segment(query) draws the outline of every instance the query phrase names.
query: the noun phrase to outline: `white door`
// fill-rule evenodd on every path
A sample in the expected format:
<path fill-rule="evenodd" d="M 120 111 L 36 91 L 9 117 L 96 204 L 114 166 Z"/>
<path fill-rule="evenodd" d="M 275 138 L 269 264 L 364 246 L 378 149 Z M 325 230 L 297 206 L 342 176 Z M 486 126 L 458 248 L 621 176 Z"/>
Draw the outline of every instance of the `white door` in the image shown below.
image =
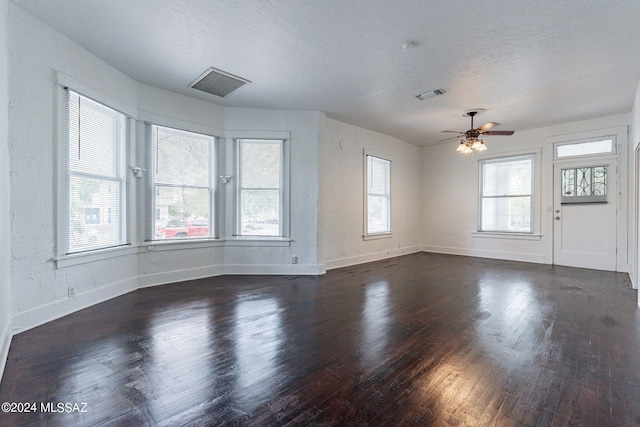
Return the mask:
<path fill-rule="evenodd" d="M 554 264 L 602 270 L 616 271 L 616 259 L 617 171 L 615 162 L 609 161 L 585 163 L 559 163 L 554 165 Z"/>

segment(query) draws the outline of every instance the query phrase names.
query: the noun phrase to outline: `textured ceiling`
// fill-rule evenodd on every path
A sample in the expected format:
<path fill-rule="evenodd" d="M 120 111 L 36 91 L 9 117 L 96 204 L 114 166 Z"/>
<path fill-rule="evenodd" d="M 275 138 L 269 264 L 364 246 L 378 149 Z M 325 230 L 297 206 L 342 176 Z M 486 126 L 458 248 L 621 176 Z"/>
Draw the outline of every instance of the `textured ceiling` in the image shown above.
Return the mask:
<path fill-rule="evenodd" d="M 459 114 L 473 107 L 487 110 L 475 123 L 490 121 L 503 123 L 494 130 L 507 129 L 523 130 L 630 111 L 640 76 L 640 7 L 635 0 L 446 1 L 406 0 L 118 0 L 98 1 L 76 0 L 11 0 L 19 6 L 137 81 L 227 106 L 324 111 L 332 118 L 393 136 L 418 145 L 432 144 L 449 136 L 440 132 L 445 129 L 466 130 L 470 121 Z M 252 82 L 223 99 L 188 88 L 188 84 L 211 66 L 242 77 Z M 447 94 L 421 102 L 413 96 L 436 88 L 446 88 Z"/>

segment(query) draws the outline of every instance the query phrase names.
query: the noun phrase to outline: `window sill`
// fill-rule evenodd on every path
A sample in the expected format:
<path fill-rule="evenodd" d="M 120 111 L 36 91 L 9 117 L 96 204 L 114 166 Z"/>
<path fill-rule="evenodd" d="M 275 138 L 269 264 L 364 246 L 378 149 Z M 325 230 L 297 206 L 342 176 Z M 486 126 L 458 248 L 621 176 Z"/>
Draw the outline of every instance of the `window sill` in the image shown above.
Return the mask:
<path fill-rule="evenodd" d="M 114 248 L 102 249 L 80 253 L 59 256 L 51 259 L 55 262 L 58 269 L 89 263 L 95 262 L 112 258 L 130 255 L 138 253 L 138 248 L 135 246 L 130 245 Z"/>
<path fill-rule="evenodd" d="M 213 247 L 219 247 L 224 245 L 224 241 L 216 239 L 179 239 L 175 240 L 145 241 L 141 246 L 146 248 L 148 252 L 190 249 L 208 248 Z"/>
<path fill-rule="evenodd" d="M 494 232 L 493 232 L 473 232 L 472 235 L 475 238 L 485 238 L 500 239 L 521 240 L 540 241 L 542 236 L 541 234 L 521 233 Z"/>
<path fill-rule="evenodd" d="M 389 233 L 368 234 L 366 234 L 362 236 L 364 241 L 373 240 L 383 239 L 392 238 L 393 234 L 389 232 Z"/>
<path fill-rule="evenodd" d="M 239 246 L 250 247 L 286 247 L 290 245 L 291 239 L 285 238 L 276 238 L 236 237 L 225 240 L 217 239 L 197 239 L 189 240 L 185 239 L 175 240 L 150 241 L 144 242 L 141 246 L 146 247 L 147 251 L 165 251 L 189 249 L 195 249 L 217 247 L 235 247 Z"/>
<path fill-rule="evenodd" d="M 285 247 L 289 246 L 292 240 L 288 238 L 280 237 L 263 237 L 263 238 L 254 236 L 248 237 L 236 236 L 225 241 L 225 246 L 243 246 L 247 247 L 251 246 L 260 247 Z"/>

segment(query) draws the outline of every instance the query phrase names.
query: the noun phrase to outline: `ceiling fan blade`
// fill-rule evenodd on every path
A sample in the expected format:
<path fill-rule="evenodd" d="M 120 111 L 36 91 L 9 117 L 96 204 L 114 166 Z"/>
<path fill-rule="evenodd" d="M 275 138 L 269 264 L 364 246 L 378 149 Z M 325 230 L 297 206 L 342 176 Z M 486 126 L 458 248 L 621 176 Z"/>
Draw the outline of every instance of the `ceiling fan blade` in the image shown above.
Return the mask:
<path fill-rule="evenodd" d="M 484 135 L 502 135 L 506 136 L 513 135 L 515 131 L 511 130 L 505 130 L 503 131 L 486 131 L 481 133 Z"/>
<path fill-rule="evenodd" d="M 499 123 L 493 122 L 488 122 L 481 126 L 482 127 L 477 128 L 477 130 L 484 131 L 486 131 L 494 127 L 495 126 L 499 125 Z"/>
<path fill-rule="evenodd" d="M 465 132 L 456 131 L 450 130 L 444 130 L 440 132 L 449 133 L 455 133 L 463 135 Z"/>

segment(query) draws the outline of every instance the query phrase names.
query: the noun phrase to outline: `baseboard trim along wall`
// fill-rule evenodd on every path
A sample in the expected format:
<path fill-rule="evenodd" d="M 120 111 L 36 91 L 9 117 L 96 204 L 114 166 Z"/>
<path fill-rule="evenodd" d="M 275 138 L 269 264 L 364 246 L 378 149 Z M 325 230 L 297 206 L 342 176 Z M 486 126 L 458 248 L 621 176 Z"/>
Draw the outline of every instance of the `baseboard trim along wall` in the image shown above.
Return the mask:
<path fill-rule="evenodd" d="M 6 328 L 10 341 L 11 336 L 28 330 L 86 308 L 139 289 L 229 274 L 248 275 L 316 275 L 324 273 L 324 265 L 313 265 L 294 264 L 290 265 L 219 265 L 188 269 L 175 270 L 161 273 L 144 274 L 106 285 L 78 294 L 74 297 L 60 300 L 18 313 L 13 316 L 13 327 L 10 320 Z"/>
<path fill-rule="evenodd" d="M 379 252 L 345 258 L 326 261 L 326 270 L 347 267 L 360 264 L 377 261 L 418 252 L 422 250 L 420 246 L 412 246 L 404 248 L 392 250 L 387 250 Z"/>
<path fill-rule="evenodd" d="M 138 276 L 138 284 L 137 288 L 145 288 L 199 279 L 217 276 L 224 274 L 224 267 L 219 265 L 196 268 L 182 269 L 159 273 L 145 274 Z"/>
<path fill-rule="evenodd" d="M 426 246 L 422 246 L 422 252 L 427 252 L 454 255 L 469 256 L 473 257 L 497 259 L 525 262 L 544 264 L 545 262 L 545 258 L 543 254 L 520 253 L 512 252 L 471 249 L 454 247 L 434 246 L 428 245 Z"/>
<path fill-rule="evenodd" d="M 33 328 L 75 312 L 114 298 L 137 289 L 138 285 L 138 278 L 134 277 L 117 282 L 99 287 L 86 292 L 80 293 L 74 297 L 60 300 L 18 313 L 13 316 L 13 335 Z"/>

